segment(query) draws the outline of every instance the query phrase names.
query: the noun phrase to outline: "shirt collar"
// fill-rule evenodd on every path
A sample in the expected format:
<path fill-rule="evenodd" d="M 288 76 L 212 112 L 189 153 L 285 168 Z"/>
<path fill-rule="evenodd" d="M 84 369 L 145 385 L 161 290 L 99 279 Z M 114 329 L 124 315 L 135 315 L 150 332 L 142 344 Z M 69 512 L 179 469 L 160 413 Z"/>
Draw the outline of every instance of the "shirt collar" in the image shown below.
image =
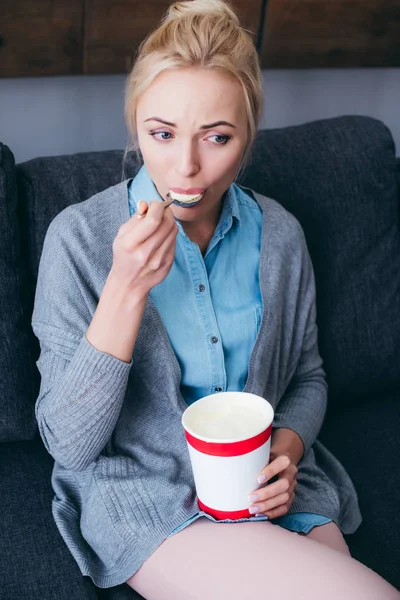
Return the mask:
<path fill-rule="evenodd" d="M 237 196 L 238 187 L 232 184 L 224 194 L 223 202 L 223 206 L 219 222 L 216 229 L 215 234 L 222 237 L 230 230 L 235 220 L 239 226 L 240 224 L 240 214 Z"/>
<path fill-rule="evenodd" d="M 163 201 L 149 175 L 145 165 L 143 165 L 136 175 L 134 179 L 131 179 L 128 185 L 128 194 L 130 215 L 132 216 L 136 211 L 138 202 L 144 200 L 148 203 L 153 200 L 161 202 Z"/>

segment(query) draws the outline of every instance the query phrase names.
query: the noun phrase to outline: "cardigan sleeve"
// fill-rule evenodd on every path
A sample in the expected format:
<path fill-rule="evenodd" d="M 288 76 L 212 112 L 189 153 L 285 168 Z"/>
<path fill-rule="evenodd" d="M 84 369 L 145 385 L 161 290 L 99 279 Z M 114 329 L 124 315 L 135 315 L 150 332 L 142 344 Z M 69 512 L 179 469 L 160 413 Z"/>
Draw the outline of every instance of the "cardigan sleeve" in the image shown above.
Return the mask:
<path fill-rule="evenodd" d="M 288 428 L 296 432 L 302 440 L 305 448 L 305 453 L 309 450 L 319 434 L 327 408 L 327 383 L 318 346 L 318 331 L 316 319 L 316 298 L 314 273 L 310 257 L 304 239 L 302 262 L 304 287 L 298 296 L 299 310 L 306 311 L 307 316 L 300 354 L 293 374 L 285 391 L 276 408 L 273 427 L 278 428 Z"/>
<path fill-rule="evenodd" d="M 122 406 L 132 362 L 126 363 L 106 353 L 97 350 L 86 340 L 85 333 L 93 315 L 88 300 L 87 285 L 75 258 L 77 254 L 73 252 L 73 245 L 78 243 L 72 236 L 68 238 L 66 218 L 62 217 L 53 221 L 46 234 L 39 269 L 32 322 L 32 328 L 39 341 L 41 351 L 37 364 L 41 377 L 41 385 L 35 408 L 40 434 L 48 451 L 58 463 L 68 469 L 83 470 L 97 458 L 110 438 Z"/>

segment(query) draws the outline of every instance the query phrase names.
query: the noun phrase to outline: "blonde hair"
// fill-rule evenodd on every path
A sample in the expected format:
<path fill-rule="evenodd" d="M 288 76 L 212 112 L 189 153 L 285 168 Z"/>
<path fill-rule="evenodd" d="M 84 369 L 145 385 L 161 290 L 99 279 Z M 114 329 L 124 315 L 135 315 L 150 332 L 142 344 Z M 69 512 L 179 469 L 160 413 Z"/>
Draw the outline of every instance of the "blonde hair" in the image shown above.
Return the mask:
<path fill-rule="evenodd" d="M 166 70 L 193 66 L 204 68 L 220 69 L 236 78 L 242 86 L 245 100 L 248 124 L 248 134 L 246 148 L 242 162 L 243 167 L 247 164 L 262 112 L 262 81 L 258 55 L 248 32 L 240 26 L 239 18 L 230 5 L 222 0 L 187 0 L 174 3 L 170 6 L 159 27 L 147 36 L 138 49 L 137 57 L 126 82 L 124 116 L 134 146 L 127 147 L 125 157 L 130 150 L 137 149 L 136 109 L 139 99 L 159 74 Z"/>

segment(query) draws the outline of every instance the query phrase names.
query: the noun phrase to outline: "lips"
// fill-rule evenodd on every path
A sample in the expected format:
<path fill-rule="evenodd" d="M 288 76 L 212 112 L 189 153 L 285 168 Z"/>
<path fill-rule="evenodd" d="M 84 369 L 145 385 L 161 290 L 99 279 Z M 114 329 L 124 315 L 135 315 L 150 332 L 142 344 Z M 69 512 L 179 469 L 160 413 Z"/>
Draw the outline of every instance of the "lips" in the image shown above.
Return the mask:
<path fill-rule="evenodd" d="M 205 190 L 205 188 L 188 188 L 190 189 L 176 188 L 172 187 L 171 190 L 176 193 L 183 194 L 191 195 L 198 194 L 202 194 Z"/>
<path fill-rule="evenodd" d="M 190 208 L 198 204 L 203 198 L 206 191 L 205 190 L 201 193 L 190 193 L 192 194 L 178 192 L 174 190 L 170 189 L 167 195 L 173 200 L 174 204 L 186 208 Z"/>

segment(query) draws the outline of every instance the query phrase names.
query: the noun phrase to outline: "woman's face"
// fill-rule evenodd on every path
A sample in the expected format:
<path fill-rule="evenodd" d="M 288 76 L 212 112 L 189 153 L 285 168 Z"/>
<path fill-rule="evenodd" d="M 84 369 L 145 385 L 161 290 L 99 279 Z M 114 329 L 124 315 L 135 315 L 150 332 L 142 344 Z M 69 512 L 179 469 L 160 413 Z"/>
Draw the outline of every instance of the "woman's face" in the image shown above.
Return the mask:
<path fill-rule="evenodd" d="M 190 67 L 165 71 L 159 75 L 141 97 L 138 103 L 136 115 L 138 139 L 145 165 L 160 195 L 165 199 L 167 193 L 172 187 L 192 193 L 188 190 L 206 190 L 202 200 L 193 207 L 171 206 L 175 217 L 184 222 L 193 222 L 202 220 L 219 209 L 221 197 L 235 178 L 240 167 L 242 155 L 247 141 L 247 117 L 243 91 L 238 81 L 219 70 Z"/>

